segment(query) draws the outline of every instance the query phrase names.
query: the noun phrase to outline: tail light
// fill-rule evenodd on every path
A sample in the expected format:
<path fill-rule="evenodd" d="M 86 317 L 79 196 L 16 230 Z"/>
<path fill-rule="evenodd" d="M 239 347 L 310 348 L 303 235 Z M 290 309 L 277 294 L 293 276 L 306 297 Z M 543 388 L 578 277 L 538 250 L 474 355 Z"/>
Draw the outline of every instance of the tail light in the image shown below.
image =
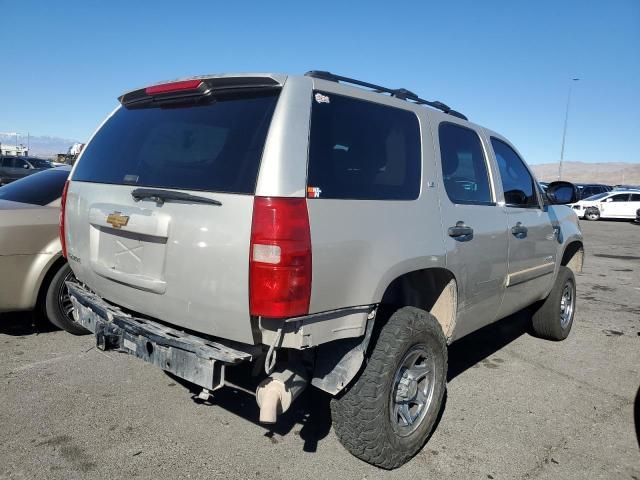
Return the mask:
<path fill-rule="evenodd" d="M 65 233 L 65 217 L 66 203 L 67 193 L 69 185 L 69 180 L 67 180 L 64 185 L 61 198 L 61 205 L 59 217 L 59 228 L 60 240 L 62 251 L 62 257 L 67 258 L 66 240 Z"/>
<path fill-rule="evenodd" d="M 306 199 L 296 198 L 255 197 L 252 224 L 250 254 L 250 277 L 249 281 L 250 291 L 250 314 L 257 316 L 280 318 L 308 314 L 311 290 L 312 260 L 310 230 Z"/>

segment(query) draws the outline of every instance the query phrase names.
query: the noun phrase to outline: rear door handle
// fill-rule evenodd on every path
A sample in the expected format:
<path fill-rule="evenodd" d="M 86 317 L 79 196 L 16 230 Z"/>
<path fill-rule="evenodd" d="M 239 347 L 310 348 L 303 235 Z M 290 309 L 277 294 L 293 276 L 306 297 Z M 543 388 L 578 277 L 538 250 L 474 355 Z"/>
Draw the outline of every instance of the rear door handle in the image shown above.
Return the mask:
<path fill-rule="evenodd" d="M 517 222 L 515 226 L 513 227 L 512 227 L 511 231 L 513 235 L 519 237 L 523 237 L 527 235 L 528 229 L 524 226 L 523 226 L 521 222 Z"/>
<path fill-rule="evenodd" d="M 473 228 L 469 227 L 470 226 L 465 225 L 464 221 L 458 221 L 455 226 L 448 228 L 448 235 L 453 238 L 469 236 L 473 235 Z"/>

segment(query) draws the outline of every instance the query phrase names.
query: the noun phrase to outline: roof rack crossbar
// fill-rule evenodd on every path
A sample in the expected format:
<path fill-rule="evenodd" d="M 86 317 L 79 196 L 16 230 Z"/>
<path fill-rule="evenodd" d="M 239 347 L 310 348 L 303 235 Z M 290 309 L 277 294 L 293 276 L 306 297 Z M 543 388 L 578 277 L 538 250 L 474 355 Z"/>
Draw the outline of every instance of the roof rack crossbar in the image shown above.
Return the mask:
<path fill-rule="evenodd" d="M 312 70 L 305 73 L 306 76 L 339 83 L 340 82 L 361 86 L 372 90 L 377 93 L 388 93 L 394 97 L 408 101 L 429 106 L 435 108 L 453 116 L 466 120 L 468 120 L 466 116 L 461 113 L 451 109 L 449 106 L 439 101 L 429 101 L 418 97 L 415 93 L 403 88 L 393 89 L 351 78 L 338 75 L 325 71 Z"/>

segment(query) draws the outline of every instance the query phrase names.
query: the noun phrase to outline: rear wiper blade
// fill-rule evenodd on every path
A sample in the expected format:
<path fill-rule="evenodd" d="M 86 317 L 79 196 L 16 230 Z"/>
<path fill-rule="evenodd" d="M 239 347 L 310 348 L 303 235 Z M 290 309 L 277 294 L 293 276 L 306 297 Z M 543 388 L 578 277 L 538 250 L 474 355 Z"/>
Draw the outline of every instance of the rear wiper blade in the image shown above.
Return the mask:
<path fill-rule="evenodd" d="M 222 204 L 220 201 L 201 196 L 194 195 L 186 193 L 160 189 L 138 188 L 132 191 L 131 194 L 136 202 L 145 199 L 150 199 L 156 202 L 160 206 L 166 202 L 164 201 L 181 201 L 191 203 L 200 203 L 221 206 Z"/>

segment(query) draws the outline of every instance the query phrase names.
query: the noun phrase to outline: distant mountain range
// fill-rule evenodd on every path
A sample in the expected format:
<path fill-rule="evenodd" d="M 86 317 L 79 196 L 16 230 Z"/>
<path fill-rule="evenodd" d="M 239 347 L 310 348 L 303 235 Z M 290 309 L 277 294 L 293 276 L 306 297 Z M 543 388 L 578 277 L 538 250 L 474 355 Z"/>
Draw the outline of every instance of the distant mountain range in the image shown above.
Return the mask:
<path fill-rule="evenodd" d="M 563 162 L 563 168 L 562 179 L 577 183 L 599 183 L 611 185 L 624 184 L 640 185 L 640 163 L 606 162 L 595 163 L 575 162 Z M 539 181 L 553 181 L 557 180 L 558 174 L 558 163 L 530 165 Z"/>
<path fill-rule="evenodd" d="M 67 153 L 70 146 L 77 142 L 77 140 L 46 136 L 30 136 L 28 140 L 27 136 L 20 134 L 18 137 L 18 143 L 27 146 L 28 141 L 30 149 L 29 155 L 47 158 L 52 157 L 59 153 Z M 16 135 L 6 132 L 0 132 L 0 143 L 14 145 L 16 144 Z"/>

